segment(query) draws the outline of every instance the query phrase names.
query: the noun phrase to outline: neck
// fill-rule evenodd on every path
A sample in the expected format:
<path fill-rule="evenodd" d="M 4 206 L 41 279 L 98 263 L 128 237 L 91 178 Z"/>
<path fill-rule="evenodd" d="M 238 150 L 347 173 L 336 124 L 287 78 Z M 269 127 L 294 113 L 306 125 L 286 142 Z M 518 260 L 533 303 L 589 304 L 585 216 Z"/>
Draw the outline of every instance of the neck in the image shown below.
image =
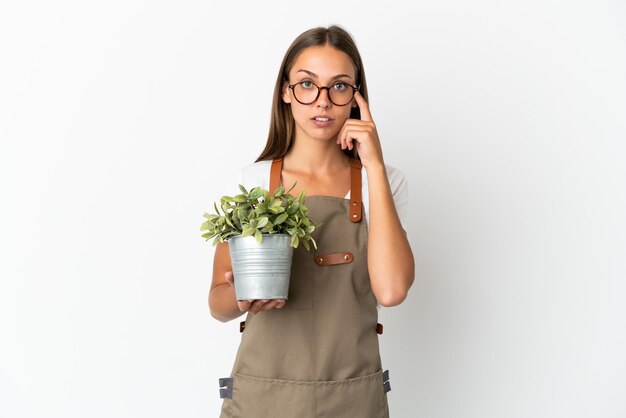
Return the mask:
<path fill-rule="evenodd" d="M 297 167 L 298 171 L 302 171 L 308 173 L 314 173 L 331 172 L 336 171 L 350 165 L 350 158 L 342 151 L 340 146 L 333 139 L 323 140 L 314 139 L 302 132 L 296 132 L 295 138 L 293 143 L 283 160 L 285 167 Z"/>

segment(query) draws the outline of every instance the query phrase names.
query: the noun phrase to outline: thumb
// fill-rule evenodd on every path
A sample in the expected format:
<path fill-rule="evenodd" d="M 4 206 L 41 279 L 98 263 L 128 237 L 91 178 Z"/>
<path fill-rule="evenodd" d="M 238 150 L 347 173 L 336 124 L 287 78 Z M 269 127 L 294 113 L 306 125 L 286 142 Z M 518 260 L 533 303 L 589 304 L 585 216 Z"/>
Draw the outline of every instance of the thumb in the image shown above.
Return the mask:
<path fill-rule="evenodd" d="M 233 284 L 234 284 L 234 277 L 232 271 L 229 271 L 225 272 L 225 278 L 228 283 Z"/>

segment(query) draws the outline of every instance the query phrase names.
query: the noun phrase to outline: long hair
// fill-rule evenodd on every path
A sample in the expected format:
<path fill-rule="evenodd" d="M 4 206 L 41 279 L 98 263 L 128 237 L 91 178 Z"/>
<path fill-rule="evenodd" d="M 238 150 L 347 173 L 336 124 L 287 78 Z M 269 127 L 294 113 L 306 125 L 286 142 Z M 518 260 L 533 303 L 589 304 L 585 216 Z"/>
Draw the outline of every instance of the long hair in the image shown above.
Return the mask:
<path fill-rule="evenodd" d="M 367 86 L 364 69 L 361 57 L 355 43 L 349 33 L 338 25 L 332 25 L 327 28 L 323 27 L 312 28 L 299 35 L 292 43 L 288 49 L 282 61 L 276 82 L 273 97 L 269 134 L 265 148 L 256 161 L 271 160 L 284 156 L 290 148 L 294 140 L 295 134 L 295 122 L 291 112 L 291 108 L 289 104 L 283 102 L 282 97 L 283 82 L 288 80 L 290 71 L 297 57 L 301 51 L 308 47 L 329 45 L 347 54 L 354 64 L 356 77 L 356 84 L 361 86 L 359 90 L 364 99 L 368 102 Z M 349 118 L 360 119 L 360 107 L 352 107 Z M 356 157 L 356 146 L 352 150 L 346 149 L 341 151 L 351 157 Z"/>

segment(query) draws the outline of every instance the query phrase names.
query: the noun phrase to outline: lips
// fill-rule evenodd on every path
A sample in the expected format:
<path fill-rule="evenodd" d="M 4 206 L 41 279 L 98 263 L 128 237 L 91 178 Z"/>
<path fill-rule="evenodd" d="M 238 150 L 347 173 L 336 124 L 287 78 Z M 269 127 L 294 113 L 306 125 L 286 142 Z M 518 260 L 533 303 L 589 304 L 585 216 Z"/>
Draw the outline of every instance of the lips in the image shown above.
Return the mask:
<path fill-rule="evenodd" d="M 326 116 L 317 116 L 311 119 L 313 125 L 320 128 L 331 126 L 334 120 Z"/>
<path fill-rule="evenodd" d="M 317 115 L 310 119 L 315 120 L 322 122 L 330 121 L 334 119 L 332 119 L 327 116 L 323 115 Z"/>

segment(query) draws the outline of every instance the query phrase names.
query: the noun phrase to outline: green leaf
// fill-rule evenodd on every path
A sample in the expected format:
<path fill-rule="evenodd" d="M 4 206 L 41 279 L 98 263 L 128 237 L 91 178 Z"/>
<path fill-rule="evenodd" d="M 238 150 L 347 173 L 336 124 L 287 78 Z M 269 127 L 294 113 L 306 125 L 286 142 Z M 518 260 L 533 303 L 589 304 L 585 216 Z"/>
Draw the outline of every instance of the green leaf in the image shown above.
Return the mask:
<path fill-rule="evenodd" d="M 256 228 L 254 228 L 249 225 L 245 225 L 243 228 L 242 235 L 244 237 L 253 235 L 256 231 Z"/>
<path fill-rule="evenodd" d="M 287 211 L 290 215 L 294 215 L 297 211 L 298 213 L 299 205 L 298 203 L 293 203 L 287 210 Z"/>
<path fill-rule="evenodd" d="M 273 228 L 274 226 L 271 221 L 268 221 L 267 225 L 261 230 L 264 233 L 272 233 Z"/>
<path fill-rule="evenodd" d="M 267 213 L 268 211 L 268 205 L 264 202 L 260 203 L 259 203 L 255 209 L 255 210 L 258 215 L 262 215 Z"/>
<path fill-rule="evenodd" d="M 289 216 L 288 213 L 282 213 L 275 219 L 274 223 L 275 225 L 282 224 L 288 217 Z"/>
<path fill-rule="evenodd" d="M 242 184 L 238 184 L 239 188 L 242 193 L 247 195 L 248 193 L 248 192 Z"/>
<path fill-rule="evenodd" d="M 308 242 L 305 240 L 302 241 L 302 242 L 304 246 L 307 251 L 310 251 L 310 247 Z"/>
<path fill-rule="evenodd" d="M 272 206 L 269 209 L 269 211 L 275 214 L 281 213 L 285 211 L 285 208 L 281 206 L 276 207 Z"/>
<path fill-rule="evenodd" d="M 258 219 L 258 224 L 257 222 L 256 228 L 259 229 L 263 227 L 268 223 L 269 219 L 267 217 L 263 217 Z"/>
<path fill-rule="evenodd" d="M 293 187 L 294 189 L 297 183 L 297 181 L 295 181 L 291 188 L 287 191 L 287 194 L 291 192 L 292 189 L 293 191 Z"/>
<path fill-rule="evenodd" d="M 263 196 L 263 191 L 259 187 L 255 187 L 250 191 L 249 198 L 251 200 L 257 200 L 261 197 Z"/>
<path fill-rule="evenodd" d="M 260 243 L 262 242 L 263 238 L 263 236 L 260 230 L 257 229 L 254 234 L 254 236 L 257 242 Z"/>
<path fill-rule="evenodd" d="M 284 188 L 281 186 L 279 186 L 276 190 L 273 195 L 273 197 L 277 197 L 282 196 L 282 195 L 284 192 Z"/>
<path fill-rule="evenodd" d="M 222 196 L 220 200 L 222 201 L 220 202 L 235 202 L 235 199 L 233 197 L 227 196 Z"/>
<path fill-rule="evenodd" d="M 237 203 L 242 203 L 247 201 L 248 200 L 247 195 L 241 194 L 239 194 L 234 197 L 233 201 Z"/>
<path fill-rule="evenodd" d="M 299 244 L 299 240 L 298 235 L 294 234 L 291 239 L 291 245 L 293 248 L 297 248 L 298 244 Z"/>

